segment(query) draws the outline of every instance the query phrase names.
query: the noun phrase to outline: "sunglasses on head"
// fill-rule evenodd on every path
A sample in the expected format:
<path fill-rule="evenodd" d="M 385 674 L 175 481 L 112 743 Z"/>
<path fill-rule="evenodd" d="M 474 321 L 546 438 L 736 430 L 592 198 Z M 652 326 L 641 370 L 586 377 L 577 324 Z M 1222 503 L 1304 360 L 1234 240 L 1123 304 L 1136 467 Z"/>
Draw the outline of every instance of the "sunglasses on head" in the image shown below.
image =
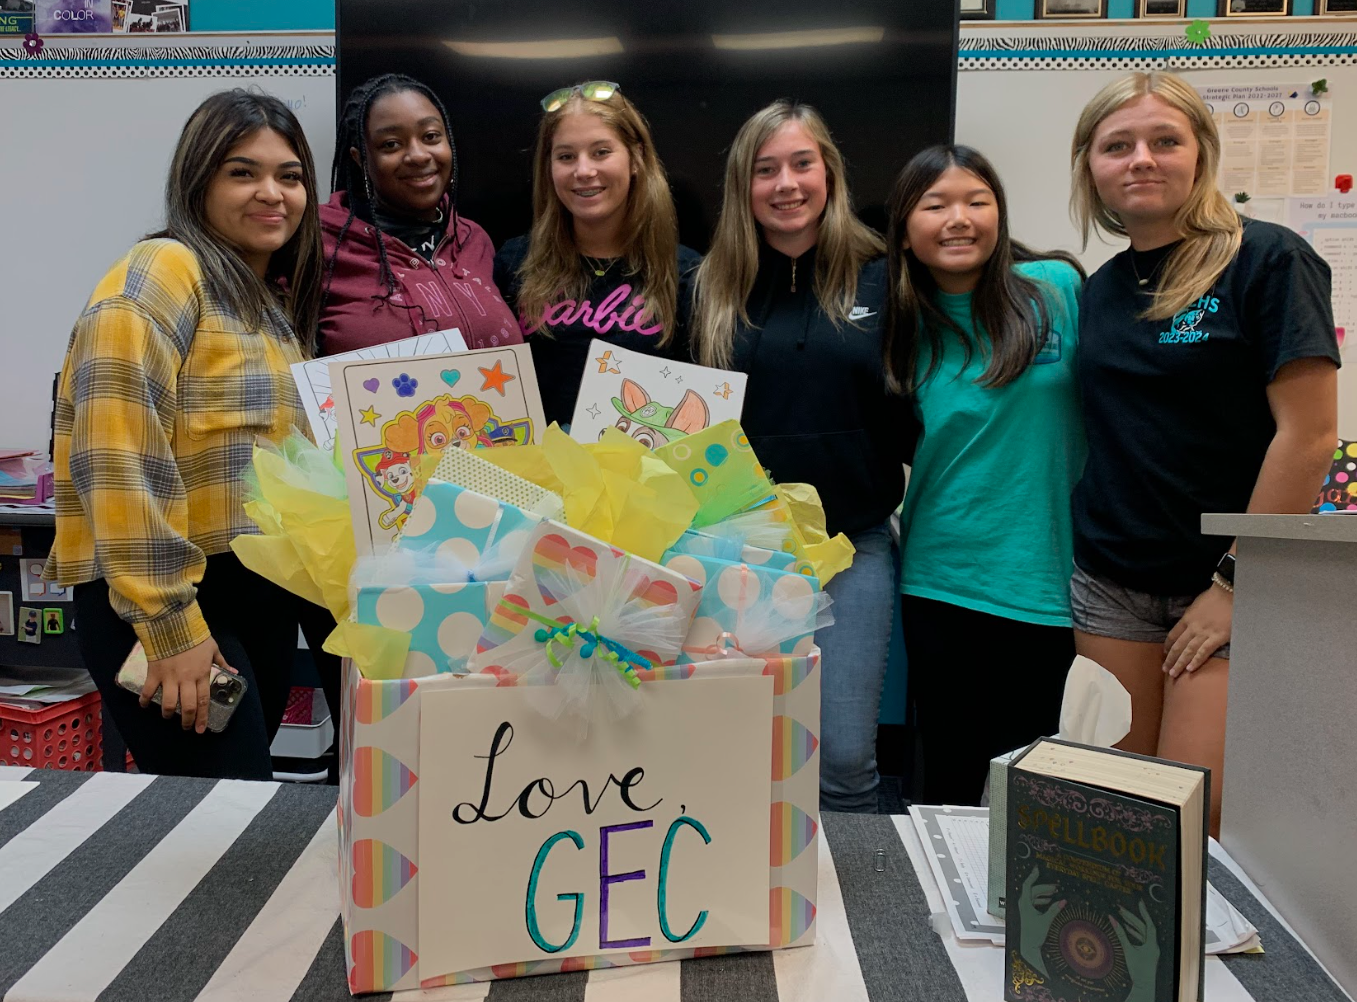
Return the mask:
<path fill-rule="evenodd" d="M 591 81 L 562 88 L 552 92 L 542 99 L 540 103 L 545 112 L 549 113 L 558 110 L 568 102 L 573 94 L 578 93 L 586 100 L 604 102 L 620 90 L 620 85 L 613 81 Z"/>

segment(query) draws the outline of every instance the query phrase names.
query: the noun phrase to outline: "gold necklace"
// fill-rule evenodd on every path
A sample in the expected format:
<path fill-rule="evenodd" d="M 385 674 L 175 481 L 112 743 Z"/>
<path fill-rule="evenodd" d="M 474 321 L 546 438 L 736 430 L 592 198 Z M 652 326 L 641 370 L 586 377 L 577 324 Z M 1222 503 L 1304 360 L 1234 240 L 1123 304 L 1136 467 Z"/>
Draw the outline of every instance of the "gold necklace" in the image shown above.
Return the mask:
<path fill-rule="evenodd" d="M 588 265 L 596 277 L 604 277 L 616 261 L 616 258 L 604 259 L 595 259 L 581 253 L 581 256 Z"/>

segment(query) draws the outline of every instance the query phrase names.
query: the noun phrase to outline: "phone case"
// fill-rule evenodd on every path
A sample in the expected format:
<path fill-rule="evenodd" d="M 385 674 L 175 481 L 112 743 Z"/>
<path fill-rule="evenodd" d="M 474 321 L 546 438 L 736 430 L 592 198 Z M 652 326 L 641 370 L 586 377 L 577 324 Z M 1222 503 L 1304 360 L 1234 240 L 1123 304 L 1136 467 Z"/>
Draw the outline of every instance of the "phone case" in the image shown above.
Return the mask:
<path fill-rule="evenodd" d="M 210 695 L 208 707 L 207 729 L 218 734 L 227 726 L 235 709 L 239 706 L 248 687 L 244 677 L 223 670 L 214 665 L 211 671 Z M 118 685 L 128 691 L 139 695 L 144 687 L 147 679 L 148 663 L 142 647 L 138 641 L 114 679 Z M 157 689 L 151 701 L 157 705 L 162 705 L 162 689 Z"/>

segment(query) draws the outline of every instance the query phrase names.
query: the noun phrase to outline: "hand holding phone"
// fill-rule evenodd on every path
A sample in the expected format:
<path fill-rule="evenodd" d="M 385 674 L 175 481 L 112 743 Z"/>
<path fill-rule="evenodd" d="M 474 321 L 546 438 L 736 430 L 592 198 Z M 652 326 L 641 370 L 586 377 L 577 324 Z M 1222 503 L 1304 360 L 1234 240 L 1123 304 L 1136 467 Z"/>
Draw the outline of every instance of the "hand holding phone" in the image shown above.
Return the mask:
<path fill-rule="evenodd" d="M 178 712 L 184 729 L 194 729 L 201 734 L 210 727 L 215 731 L 220 731 L 239 702 L 245 687 L 244 679 L 227 662 L 213 639 L 209 637 L 191 649 L 167 658 L 150 661 L 130 657 L 118 674 L 117 681 L 121 687 L 138 693 L 140 705 L 145 708 L 153 702 L 160 703 L 162 715 L 169 720 Z M 210 712 L 214 698 L 222 711 L 215 714 Z"/>

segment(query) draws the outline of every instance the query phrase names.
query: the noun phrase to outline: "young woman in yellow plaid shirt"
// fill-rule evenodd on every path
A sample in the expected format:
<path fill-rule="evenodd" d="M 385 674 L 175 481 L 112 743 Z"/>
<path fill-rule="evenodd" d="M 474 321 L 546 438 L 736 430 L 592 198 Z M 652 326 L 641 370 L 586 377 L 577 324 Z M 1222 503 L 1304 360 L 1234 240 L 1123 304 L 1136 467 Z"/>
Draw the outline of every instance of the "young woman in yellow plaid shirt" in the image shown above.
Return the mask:
<path fill-rule="evenodd" d="M 298 600 L 243 568 L 228 548 L 234 535 L 255 530 L 244 515 L 241 479 L 257 435 L 277 439 L 307 423 L 288 366 L 307 357 L 316 326 L 321 258 L 314 165 L 302 129 L 286 105 L 274 98 L 239 90 L 213 95 L 191 115 L 175 152 L 167 185 L 166 229 L 135 246 L 99 283 L 72 334 L 61 376 L 55 414 L 56 537 L 45 575 L 75 589 L 73 612 L 82 656 L 139 767 L 151 773 L 270 779 L 269 744 L 282 718 L 296 645 Z M 244 700 L 222 733 L 205 733 L 211 665 L 237 671 L 250 683 Z M 150 663 L 141 699 L 116 687 L 114 676 L 138 639 Z M 163 687 L 162 709 L 145 709 L 157 689 Z"/>

